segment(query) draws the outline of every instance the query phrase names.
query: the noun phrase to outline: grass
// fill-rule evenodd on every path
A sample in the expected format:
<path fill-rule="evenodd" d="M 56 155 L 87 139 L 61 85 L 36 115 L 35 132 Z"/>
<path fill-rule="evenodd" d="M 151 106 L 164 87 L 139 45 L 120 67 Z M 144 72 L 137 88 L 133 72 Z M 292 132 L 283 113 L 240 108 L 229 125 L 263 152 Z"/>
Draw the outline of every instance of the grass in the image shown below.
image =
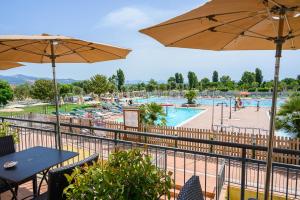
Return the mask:
<path fill-rule="evenodd" d="M 16 112 L 0 112 L 0 116 L 9 116 L 22 115 L 27 114 L 31 112 L 33 113 L 50 114 L 54 112 L 55 112 L 55 105 L 38 105 L 36 106 L 30 106 L 22 108 L 23 110 L 24 111 Z M 72 104 L 63 104 L 65 105 L 61 105 L 59 109 L 60 112 L 68 112 L 72 111 L 72 109 L 78 108 L 89 107 L 88 105 L 82 104 L 84 105 Z"/>

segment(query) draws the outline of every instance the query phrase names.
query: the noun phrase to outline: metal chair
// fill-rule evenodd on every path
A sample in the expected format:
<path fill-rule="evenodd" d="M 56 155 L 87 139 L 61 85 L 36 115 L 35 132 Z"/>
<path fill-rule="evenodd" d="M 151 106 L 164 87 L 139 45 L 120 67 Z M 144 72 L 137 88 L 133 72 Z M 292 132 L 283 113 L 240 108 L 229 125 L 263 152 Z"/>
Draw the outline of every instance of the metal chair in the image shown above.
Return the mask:
<path fill-rule="evenodd" d="M 85 164 L 90 165 L 91 165 L 98 160 L 99 154 L 93 154 L 93 155 L 85 159 L 73 164 L 52 170 L 49 171 L 48 176 L 48 190 L 47 192 L 42 194 L 33 200 L 63 200 L 67 198 L 63 195 L 63 191 L 69 184 L 65 176 L 65 174 L 71 174 L 76 167 L 81 167 L 85 165 Z"/>
<path fill-rule="evenodd" d="M 199 179 L 199 176 L 192 176 L 184 185 L 180 191 L 179 195 L 178 196 L 177 200 L 204 200 L 202 191 Z"/>

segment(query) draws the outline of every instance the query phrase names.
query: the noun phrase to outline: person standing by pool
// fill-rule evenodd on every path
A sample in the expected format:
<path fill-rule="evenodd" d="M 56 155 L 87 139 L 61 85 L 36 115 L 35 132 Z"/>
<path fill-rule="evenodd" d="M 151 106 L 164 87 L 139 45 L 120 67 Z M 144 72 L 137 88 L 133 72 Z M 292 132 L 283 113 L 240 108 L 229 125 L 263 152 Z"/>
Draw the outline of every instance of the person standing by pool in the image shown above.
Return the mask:
<path fill-rule="evenodd" d="M 260 107 L 260 102 L 261 101 L 257 100 L 257 111 L 259 111 Z"/>

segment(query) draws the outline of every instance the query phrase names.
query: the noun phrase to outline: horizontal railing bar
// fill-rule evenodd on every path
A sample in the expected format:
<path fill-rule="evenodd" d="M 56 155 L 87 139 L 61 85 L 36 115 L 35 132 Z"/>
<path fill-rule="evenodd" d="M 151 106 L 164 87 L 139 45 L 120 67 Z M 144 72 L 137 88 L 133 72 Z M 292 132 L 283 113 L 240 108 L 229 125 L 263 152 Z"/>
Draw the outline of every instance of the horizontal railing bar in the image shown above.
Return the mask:
<path fill-rule="evenodd" d="M 43 131 L 48 132 L 55 133 L 55 130 L 47 129 L 36 128 L 34 127 L 23 126 L 11 124 L 10 126 L 13 127 L 17 128 L 21 128 L 33 130 L 38 131 Z"/>
<path fill-rule="evenodd" d="M 55 122 L 43 121 L 34 120 L 26 119 L 17 118 L 7 117 L 0 116 L 0 119 L 8 120 L 21 121 L 26 122 L 39 123 L 52 125 L 56 125 L 56 124 Z"/>
<path fill-rule="evenodd" d="M 266 146 L 254 145 L 235 143 L 227 142 L 212 140 L 199 139 L 195 138 L 190 138 L 178 136 L 167 135 L 155 133 L 149 133 L 136 131 L 120 130 L 108 128 L 98 127 L 86 126 L 78 125 L 67 123 L 61 123 L 61 126 L 65 126 L 69 127 L 87 129 L 91 130 L 106 131 L 116 133 L 120 133 L 133 135 L 140 136 L 146 136 L 154 138 L 171 139 L 171 140 L 180 141 L 192 142 L 205 144 L 209 144 L 213 145 L 230 147 L 250 150 L 254 150 L 263 151 L 267 152 L 268 148 Z M 300 151 L 298 150 L 294 150 L 277 148 L 273 148 L 273 152 L 275 153 L 288 154 L 299 156 L 300 155 Z M 50 124 L 55 125 L 55 123 L 51 122 L 47 122 L 32 120 L 27 120 L 21 119 L 21 120 L 14 118 L 4 117 L 0 117 L 0 118 L 5 119 L 11 120 L 31 122 L 35 123 Z"/>
<path fill-rule="evenodd" d="M 123 143 L 132 144 L 149 147 L 162 149 L 168 151 L 174 151 L 182 153 L 193 154 L 195 154 L 203 156 L 215 157 L 233 160 L 237 161 L 241 161 L 243 157 L 239 157 L 224 155 L 214 153 L 204 152 L 182 149 L 174 147 L 170 147 L 162 146 L 151 144 L 139 142 L 130 141 L 126 140 L 105 138 L 99 136 L 83 135 L 67 132 L 62 132 L 62 134 L 63 134 L 76 137 L 79 136 L 84 138 L 93 139 L 103 140 L 111 142 Z M 286 168 L 295 169 L 299 169 L 300 171 L 300 167 L 299 165 L 287 164 L 283 163 L 273 162 L 273 166 Z M 260 160 L 246 158 L 246 162 L 251 163 L 267 164 L 265 163 L 267 162 Z"/>

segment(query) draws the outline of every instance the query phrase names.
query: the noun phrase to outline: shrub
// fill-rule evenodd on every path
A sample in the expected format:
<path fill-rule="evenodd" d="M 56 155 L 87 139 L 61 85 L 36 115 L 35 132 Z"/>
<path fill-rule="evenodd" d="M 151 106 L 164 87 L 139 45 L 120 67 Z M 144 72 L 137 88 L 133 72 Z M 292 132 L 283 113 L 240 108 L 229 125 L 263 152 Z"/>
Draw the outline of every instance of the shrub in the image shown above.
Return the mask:
<path fill-rule="evenodd" d="M 256 90 L 256 88 L 250 88 L 249 87 L 248 92 L 255 92 Z"/>
<path fill-rule="evenodd" d="M 157 168 L 152 164 L 152 160 L 150 156 L 146 155 L 137 149 L 127 151 L 121 151 L 117 150 L 115 153 L 111 154 L 107 162 L 103 163 L 96 163 L 89 167 L 84 167 L 83 169 L 77 168 L 74 171 L 70 176 L 66 175 L 67 178 L 70 184 L 64 191 L 68 199 L 76 200 L 79 199 L 94 199 L 117 200 L 156 200 L 165 194 L 166 194 L 170 200 L 170 190 L 172 183 L 171 174 Z"/>
<path fill-rule="evenodd" d="M 268 88 L 258 88 L 258 92 L 269 92 L 270 89 Z"/>
<path fill-rule="evenodd" d="M 228 91 L 228 88 L 224 87 L 226 88 L 218 88 L 219 91 L 226 92 Z"/>
<path fill-rule="evenodd" d="M 10 123 L 8 122 L 1 122 L 0 125 L 0 137 L 3 137 L 11 135 L 13 136 L 14 142 L 15 144 L 19 142 L 19 139 L 18 132 L 12 129 L 10 129 Z"/>

